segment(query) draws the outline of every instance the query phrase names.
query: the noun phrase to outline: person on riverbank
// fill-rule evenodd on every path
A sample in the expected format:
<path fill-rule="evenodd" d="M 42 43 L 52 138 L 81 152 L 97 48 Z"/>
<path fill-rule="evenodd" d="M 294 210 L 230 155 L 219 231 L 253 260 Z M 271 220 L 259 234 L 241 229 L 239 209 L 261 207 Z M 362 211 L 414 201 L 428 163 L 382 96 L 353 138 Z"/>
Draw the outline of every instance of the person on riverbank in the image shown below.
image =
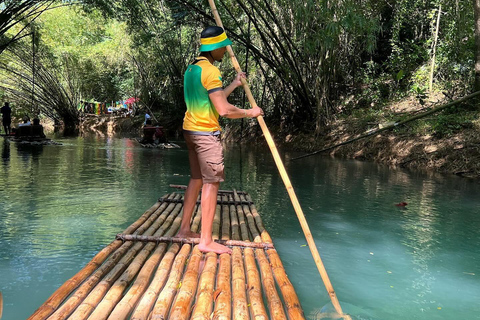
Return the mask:
<path fill-rule="evenodd" d="M 247 110 L 238 108 L 227 101 L 227 97 L 238 87 L 242 85 L 241 79 L 246 77 L 244 73 L 239 73 L 230 85 L 224 89 L 221 74 L 218 68 L 213 65 L 214 61 L 221 62 L 226 50 L 226 46 L 232 44 L 221 27 L 209 26 L 202 31 L 201 38 L 200 55 L 188 66 L 184 76 L 184 96 L 187 108 L 183 123 L 183 131 L 188 150 L 191 176 L 184 198 L 184 211 L 181 226 L 177 237 L 196 237 L 200 236 L 190 231 L 190 222 L 200 190 L 202 190 L 201 203 L 202 219 L 199 249 L 203 252 L 230 253 L 232 249 L 214 242 L 212 238 L 212 228 L 220 182 L 224 182 L 224 174 L 223 151 L 220 138 L 221 130 L 218 120 L 219 116 L 233 119 L 258 117 L 263 114 L 263 110 L 258 107 Z"/>
<path fill-rule="evenodd" d="M 0 110 L 0 111 L 2 114 L 2 122 L 5 132 L 6 135 L 10 135 L 11 133 L 11 109 L 8 102 L 5 102 L 3 107 Z"/>

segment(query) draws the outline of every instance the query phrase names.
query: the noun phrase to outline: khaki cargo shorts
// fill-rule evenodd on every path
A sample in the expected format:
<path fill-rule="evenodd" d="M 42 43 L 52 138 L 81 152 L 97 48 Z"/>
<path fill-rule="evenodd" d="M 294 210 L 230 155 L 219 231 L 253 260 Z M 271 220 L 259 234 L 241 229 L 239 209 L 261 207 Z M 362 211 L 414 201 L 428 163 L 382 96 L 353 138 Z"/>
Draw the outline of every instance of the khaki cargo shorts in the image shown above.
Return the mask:
<path fill-rule="evenodd" d="M 204 183 L 210 183 L 223 182 L 225 178 L 224 175 L 224 166 L 223 149 L 221 143 L 220 135 L 200 135 L 185 133 L 184 131 L 184 137 L 187 145 L 189 156 L 189 160 L 191 171 L 191 178 L 196 179 L 202 179 Z"/>

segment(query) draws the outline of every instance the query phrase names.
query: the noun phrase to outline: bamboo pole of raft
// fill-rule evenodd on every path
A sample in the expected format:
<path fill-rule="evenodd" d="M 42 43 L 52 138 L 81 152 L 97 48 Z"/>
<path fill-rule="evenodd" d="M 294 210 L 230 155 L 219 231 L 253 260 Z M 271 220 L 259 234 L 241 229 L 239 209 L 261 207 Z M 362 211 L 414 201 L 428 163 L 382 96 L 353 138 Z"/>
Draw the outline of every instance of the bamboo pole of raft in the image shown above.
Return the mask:
<path fill-rule="evenodd" d="M 324 283 L 335 310 L 347 320 L 351 319 L 348 315 L 344 315 L 338 299 L 329 278 L 316 246 L 303 212 L 297 197 L 291 183 L 273 139 L 262 116 L 257 117 L 257 118 L 278 169 L 286 188 L 307 241 L 309 247 L 318 270 Z M 250 104 L 253 108 L 257 106 L 256 102 L 245 79 L 242 78 L 242 83 Z M 214 0 L 208 0 L 216 22 L 218 26 L 223 27 L 223 24 L 215 4 Z M 230 44 L 227 48 L 233 65 L 238 73 L 242 71 Z"/>
<path fill-rule="evenodd" d="M 246 279 L 245 274 L 241 248 L 235 247 L 232 254 L 232 293 L 233 297 L 232 316 L 234 320 L 248 320 L 249 318 L 248 306 L 246 288 Z"/>
<path fill-rule="evenodd" d="M 192 303 L 194 294 L 197 286 L 200 262 L 203 255 L 198 248 L 198 246 L 195 246 L 190 257 L 182 282 L 179 285 L 179 289 L 174 302 L 171 308 L 169 317 L 167 314 L 159 314 L 155 308 L 150 319 L 155 320 L 171 319 L 180 320 L 188 318 L 190 311 L 190 307 Z M 176 270 L 181 274 L 183 270 L 183 265 L 181 270 Z"/>
<path fill-rule="evenodd" d="M 216 281 L 217 285 L 217 289 L 214 293 L 214 297 L 215 307 L 213 315 L 212 320 L 231 320 L 232 300 L 232 296 L 230 280 L 231 266 L 231 258 L 229 254 L 221 254 L 219 259 L 219 263 L 217 279 Z M 205 319 L 210 319 L 210 316 Z"/>
<path fill-rule="evenodd" d="M 80 318 L 82 319 L 91 312 L 91 306 L 95 306 L 101 298 L 103 293 L 109 288 L 111 283 L 118 277 L 132 259 L 139 247 L 130 242 L 125 242 L 96 272 L 76 290 L 74 294 L 59 308 L 47 319 L 51 320 L 64 319 L 74 312 L 70 319 Z M 157 225 L 162 223 L 173 209 L 173 205 L 164 203 L 149 217 L 145 221 L 135 232 L 142 234 L 152 234 L 158 227 Z M 172 194 L 170 198 L 177 198 L 181 196 Z M 134 247 L 132 251 L 130 247 Z"/>
<path fill-rule="evenodd" d="M 160 263 L 150 285 L 141 298 L 131 317 L 131 320 L 147 319 L 148 315 L 156 300 L 160 291 L 165 284 L 168 278 L 168 274 L 173 264 L 176 255 L 180 249 L 180 244 L 173 244 L 163 258 Z M 136 304 L 133 302 L 129 302 L 129 306 L 133 306 Z M 113 316 L 116 309 L 112 313 L 112 317 Z"/>
<path fill-rule="evenodd" d="M 123 292 L 142 268 L 143 273 L 139 278 L 143 279 L 147 278 L 149 280 L 154 269 L 163 255 L 166 249 L 166 245 L 160 246 L 157 250 L 157 255 L 153 261 L 147 261 L 147 265 L 143 268 L 145 262 L 155 248 L 156 243 L 148 243 L 135 258 L 121 276 L 118 278 L 102 300 L 92 313 L 88 319 L 97 320 L 110 319 L 115 320 L 126 319 L 131 310 L 129 305 L 120 306 L 112 316 L 110 314 L 122 297 Z M 167 218 L 160 228 L 155 233 L 155 235 L 162 235 L 166 233 L 167 237 L 175 234 L 180 226 L 181 218 L 180 210 L 183 206 L 177 205 Z M 135 287 L 142 293 L 146 285 L 144 280 L 142 285 Z M 135 299 L 135 292 L 128 294 L 127 299 L 131 300 Z"/>
<path fill-rule="evenodd" d="M 182 238 L 167 236 L 154 236 L 132 235 L 128 235 L 118 234 L 117 237 L 119 240 L 130 241 L 153 242 L 159 243 L 160 242 L 167 242 L 187 244 L 200 244 L 200 238 Z M 214 242 L 227 246 L 234 246 L 256 248 L 261 248 L 265 249 L 270 248 L 274 248 L 273 243 L 251 242 L 242 241 L 238 240 L 228 240 L 218 239 Z"/>
<path fill-rule="evenodd" d="M 289 319 L 305 319 L 305 316 L 295 290 L 288 277 L 276 249 L 268 249 L 267 253 L 274 276 L 282 295 Z M 261 233 L 262 242 L 267 243 L 273 243 L 270 236 L 264 227 L 261 218 L 256 209 L 255 205 L 251 204 L 250 210 L 255 217 L 257 227 Z M 247 195 L 247 200 L 251 201 L 251 197 Z"/>
<path fill-rule="evenodd" d="M 95 256 L 86 266 L 75 275 L 67 281 L 48 298 L 46 302 L 29 317 L 28 320 L 37 320 L 44 319 L 51 315 L 65 299 L 67 297 L 86 279 L 96 270 L 99 268 L 110 255 L 110 254 L 122 246 L 122 241 L 116 240 L 110 244 L 99 252 Z M 157 202 L 149 209 L 136 221 L 125 230 L 124 233 L 131 233 L 138 229 L 161 205 L 161 203 Z"/>
<path fill-rule="evenodd" d="M 155 280 L 147 292 L 148 294 L 142 300 L 132 316 L 131 320 L 150 319 L 167 319 L 169 310 L 180 285 L 181 285 L 181 278 L 186 262 L 191 251 L 191 245 L 186 244 L 182 246 L 180 251 L 175 257 L 171 268 L 167 274 L 168 278 L 163 288 L 161 283 L 157 283 L 157 281 L 163 281 L 163 274 L 156 274 Z M 153 310 L 150 312 L 152 306 L 153 306 Z M 178 245 L 174 244 L 172 247 Z M 158 293 L 161 288 L 160 294 Z"/>
<path fill-rule="evenodd" d="M 140 254 L 136 262 L 137 255 L 144 246 L 144 243 L 135 243 L 110 273 L 103 279 L 77 308 L 70 317 L 69 320 L 98 319 L 106 319 L 109 312 L 113 309 L 112 305 L 116 304 L 115 298 L 122 294 L 124 289 L 133 278 L 146 257 L 146 254 Z M 155 223 L 145 232 L 149 235 L 155 232 L 161 234 L 171 225 L 172 219 L 172 215 L 178 214 L 182 204 L 177 204 L 173 206 L 169 205 L 166 211 L 168 214 L 162 215 L 166 219 L 157 219 Z"/>
<path fill-rule="evenodd" d="M 283 304 L 277 291 L 275 286 L 275 282 L 270 265 L 262 249 L 256 249 L 255 254 L 258 264 L 260 268 L 261 278 L 265 295 L 267 298 L 270 314 L 271 319 L 276 320 L 287 320 L 283 307 Z M 249 228 L 256 243 L 261 241 L 260 235 L 257 229 L 257 225 L 252 213 L 250 207 L 244 205 L 243 210 L 249 222 Z"/>
<path fill-rule="evenodd" d="M 217 259 L 217 254 L 213 252 L 210 252 L 206 254 L 205 264 L 202 271 L 198 284 L 195 307 L 194 305 L 191 317 L 188 319 L 195 320 L 205 320 L 210 319 L 212 312 L 213 307 L 215 278 L 216 273 Z"/>

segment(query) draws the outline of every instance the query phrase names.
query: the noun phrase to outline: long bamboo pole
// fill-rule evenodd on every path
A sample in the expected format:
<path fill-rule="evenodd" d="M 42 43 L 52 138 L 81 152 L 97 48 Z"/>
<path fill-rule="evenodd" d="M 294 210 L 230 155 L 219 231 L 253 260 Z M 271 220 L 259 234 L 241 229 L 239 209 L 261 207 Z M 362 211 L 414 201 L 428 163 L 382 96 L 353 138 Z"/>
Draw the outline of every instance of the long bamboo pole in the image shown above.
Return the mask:
<path fill-rule="evenodd" d="M 307 241 L 309 247 L 319 272 L 324 283 L 333 305 L 336 311 L 346 319 L 350 319 L 349 315 L 344 315 L 341 307 L 335 292 L 328 276 L 327 272 L 321 259 L 303 212 L 289 178 L 272 137 L 262 116 L 258 116 L 257 119 L 261 127 L 262 131 L 269 146 L 274 159 L 283 181 L 285 185 Z M 242 78 L 242 83 L 252 108 L 257 106 L 255 100 L 245 79 Z M 215 18 L 217 25 L 223 27 L 223 23 L 222 22 L 215 4 L 214 0 L 208 0 Z M 227 50 L 231 58 L 233 64 L 237 72 L 241 72 L 241 69 L 231 46 L 227 46 Z"/>
<path fill-rule="evenodd" d="M 198 279 L 200 264 L 203 255 L 198 248 L 198 246 L 195 246 L 190 257 L 190 259 L 181 284 L 174 302 L 171 308 L 169 317 L 166 319 L 185 320 L 189 318 L 191 306 L 194 299 L 194 295 L 197 289 L 198 283 Z M 157 318 L 152 315 L 152 319 L 165 319 L 167 318 Z"/>
<path fill-rule="evenodd" d="M 214 290 L 215 280 L 217 261 L 217 254 L 213 252 L 208 252 L 206 256 L 205 264 L 201 273 L 200 278 L 198 284 L 196 300 L 195 306 L 190 317 L 191 320 L 203 320 L 210 319 L 212 312 L 214 300 Z"/>
<path fill-rule="evenodd" d="M 182 238 L 166 236 L 154 236 L 132 235 L 128 235 L 118 234 L 117 239 L 128 241 L 154 242 L 168 242 L 177 243 L 200 244 L 200 238 Z M 272 243 L 257 243 L 235 240 L 228 240 L 218 239 L 214 241 L 227 246 L 233 246 L 270 249 L 274 247 Z"/>

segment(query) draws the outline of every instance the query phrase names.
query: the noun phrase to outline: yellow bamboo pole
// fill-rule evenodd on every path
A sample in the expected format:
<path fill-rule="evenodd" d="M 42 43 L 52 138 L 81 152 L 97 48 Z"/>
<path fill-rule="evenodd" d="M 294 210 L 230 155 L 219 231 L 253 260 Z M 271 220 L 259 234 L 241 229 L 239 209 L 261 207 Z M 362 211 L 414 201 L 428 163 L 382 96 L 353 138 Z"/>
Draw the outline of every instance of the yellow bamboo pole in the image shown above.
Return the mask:
<path fill-rule="evenodd" d="M 167 281 L 154 304 L 153 310 L 149 315 L 148 319 L 168 319 L 168 313 L 173 300 L 181 284 L 180 280 L 189 254 L 191 250 L 191 245 L 185 244 L 177 255 L 170 270 Z M 150 311 L 150 308 L 142 308 L 144 309 L 135 312 L 131 318 L 136 320 L 145 319 L 144 314 Z"/>
<path fill-rule="evenodd" d="M 230 221 L 229 210 L 229 206 L 223 203 L 222 208 L 222 218 L 221 239 L 224 240 L 229 240 L 230 238 Z M 224 202 L 228 201 L 228 196 L 224 194 L 223 196 L 222 194 L 222 202 Z"/>
<path fill-rule="evenodd" d="M 240 234 L 239 223 L 235 208 L 235 205 L 231 204 L 230 207 L 230 214 L 231 228 L 231 232 L 232 236 L 231 236 L 233 240 L 239 240 L 240 238 Z M 231 195 L 229 195 L 229 201 L 233 201 L 233 196 Z"/>
<path fill-rule="evenodd" d="M 263 133 L 283 181 L 289 195 L 298 219 L 304 233 L 312 255 L 331 300 L 335 310 L 347 320 L 351 319 L 348 315 L 344 315 L 338 299 L 331 283 L 324 265 L 321 259 L 303 212 L 282 161 L 275 144 L 274 141 L 262 116 L 257 117 L 257 118 Z M 245 79 L 242 78 L 242 83 L 250 104 L 252 108 L 257 107 L 256 102 Z M 215 4 L 214 0 L 208 0 L 213 13 L 217 25 L 223 27 L 223 24 Z M 230 45 L 226 47 L 231 59 L 233 65 L 237 72 L 243 72 L 236 58 L 231 46 Z"/>
<path fill-rule="evenodd" d="M 260 320 L 268 320 L 267 312 L 263 302 L 263 297 L 262 293 L 260 276 L 256 264 L 253 249 L 247 247 L 244 251 L 245 267 L 246 267 L 247 289 L 250 306 L 251 314 L 253 319 Z"/>
<path fill-rule="evenodd" d="M 246 320 L 250 319 L 248 310 L 248 306 L 246 288 L 246 279 L 241 248 L 235 247 L 232 254 L 232 283 L 233 305 L 233 320 Z"/>
<path fill-rule="evenodd" d="M 249 234 L 247 224 L 245 220 L 246 219 L 241 205 L 237 204 L 236 209 L 240 229 L 241 237 L 244 240 L 248 241 L 249 239 Z M 235 190 L 234 195 L 234 197 L 235 201 L 239 202 L 241 201 L 239 196 L 238 195 Z"/>
<path fill-rule="evenodd" d="M 213 305 L 215 279 L 217 260 L 217 254 L 212 252 L 206 253 L 206 259 L 204 267 L 199 280 L 196 299 L 196 303 L 191 315 L 190 320 L 209 320 L 212 313 Z"/>
<path fill-rule="evenodd" d="M 131 320 L 135 320 L 146 319 L 157 298 L 160 291 L 163 287 L 167 280 L 169 272 L 173 264 L 175 257 L 178 252 L 180 248 L 180 244 L 173 244 L 165 255 L 162 260 L 150 285 L 141 298 L 140 302 L 135 309 L 131 317 Z M 133 306 L 135 303 L 128 303 Z"/>
<path fill-rule="evenodd" d="M 1 292 L 0 293 L 0 319 L 2 318 L 3 312 L 3 296 Z"/>
<path fill-rule="evenodd" d="M 221 254 L 220 256 L 219 269 L 217 277 L 217 289 L 214 294 L 215 307 L 212 319 L 215 320 L 230 320 L 231 318 L 232 303 L 231 298 L 232 298 L 231 289 L 230 279 L 231 267 L 231 256 L 228 254 Z"/>
<path fill-rule="evenodd" d="M 203 255 L 196 245 L 193 250 L 185 273 L 179 290 L 174 302 L 171 308 L 170 314 L 168 318 L 160 318 L 152 316 L 152 319 L 163 319 L 180 320 L 184 320 L 188 319 L 190 312 L 190 308 L 192 304 L 194 295 L 197 288 L 200 263 Z"/>

